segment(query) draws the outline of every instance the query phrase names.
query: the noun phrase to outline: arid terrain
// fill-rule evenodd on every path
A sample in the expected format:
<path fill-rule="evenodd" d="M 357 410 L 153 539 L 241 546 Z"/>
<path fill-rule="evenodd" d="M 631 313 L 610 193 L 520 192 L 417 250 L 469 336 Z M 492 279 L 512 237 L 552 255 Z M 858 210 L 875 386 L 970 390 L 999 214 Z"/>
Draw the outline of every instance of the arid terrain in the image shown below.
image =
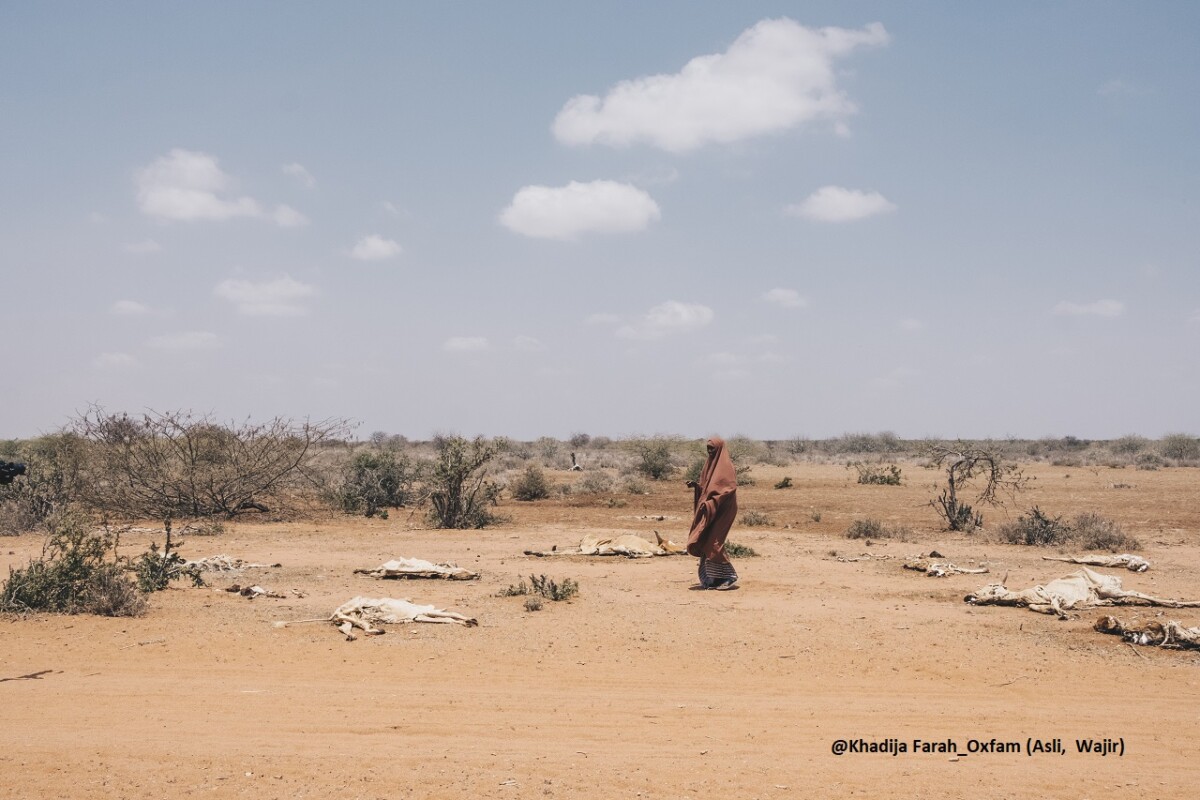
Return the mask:
<path fill-rule="evenodd" d="M 142 618 L 37 615 L 0 618 L 0 797 L 7 798 L 820 798 L 1191 798 L 1200 783 L 1200 653 L 1133 646 L 1091 630 L 1099 610 L 1062 621 L 1022 609 L 968 606 L 963 595 L 991 581 L 1022 589 L 1076 569 L 1041 557 L 1058 551 L 995 543 L 987 530 L 971 535 L 945 533 L 928 503 L 939 474 L 906 462 L 902 487 L 857 485 L 854 472 L 835 465 L 755 466 L 756 484 L 739 489 L 741 512 L 760 511 L 771 525 L 734 528 L 730 539 L 760 554 L 736 561 L 743 585 L 733 592 L 694 592 L 695 560 L 686 556 L 643 559 L 523 556 L 525 548 L 573 547 L 586 532 L 627 532 L 685 538 L 692 495 L 679 481 L 652 484 L 650 495 L 568 496 L 533 503 L 501 502 L 508 523 L 480 531 L 425 530 L 421 512 L 394 511 L 388 520 L 341 517 L 290 523 L 232 523 L 222 535 L 186 538 L 182 553 L 195 558 L 219 553 L 282 567 L 211 578 L 211 588 L 176 587 L 154 595 Z M 1139 539 L 1154 567 L 1141 575 L 1114 569 L 1127 587 L 1166 597 L 1200 599 L 1200 469 L 1143 470 L 1041 465 L 1026 468 L 1035 479 L 1008 516 L 1036 504 L 1055 515 L 1097 511 Z M 323 616 L 358 594 L 408 598 L 476 616 L 479 627 L 409 624 L 350 643 L 326 623 L 274 628 L 271 622 Z M 482 580 L 381 582 L 352 572 L 400 556 L 455 562 L 482 572 Z M 579 581 L 579 597 L 531 612 L 499 591 L 532 573 Z M 986 564 L 992 574 L 933 578 L 901 568 L 902 559 L 934 549 L 959 565 Z M 847 525 L 865 516 L 913 529 L 909 542 L 847 540 Z M 0 572 L 41 552 L 40 535 L 0 538 Z M 1200 609 L 1117 609 L 1121 619 L 1169 619 L 1200 626 Z M 838 739 L 907 745 L 908 753 L 831 753 Z M 236 581 L 307 596 L 250 600 L 220 590 Z M 1076 739 L 1123 743 L 1123 754 L 1079 754 Z M 156 536 L 143 530 L 122 536 L 122 551 L 137 554 Z M 1064 753 L 1025 753 L 1029 739 L 1062 741 Z M 1022 752 L 969 752 L 972 743 L 1019 743 Z M 915 740 L 955 745 L 959 752 L 912 752 Z M 1007 517 L 1005 511 L 984 509 L 988 530 Z M 894 558 L 839 561 L 865 552 Z M 555 482 L 576 481 L 578 473 L 555 472 Z M 793 488 L 771 488 L 786 474 Z"/>

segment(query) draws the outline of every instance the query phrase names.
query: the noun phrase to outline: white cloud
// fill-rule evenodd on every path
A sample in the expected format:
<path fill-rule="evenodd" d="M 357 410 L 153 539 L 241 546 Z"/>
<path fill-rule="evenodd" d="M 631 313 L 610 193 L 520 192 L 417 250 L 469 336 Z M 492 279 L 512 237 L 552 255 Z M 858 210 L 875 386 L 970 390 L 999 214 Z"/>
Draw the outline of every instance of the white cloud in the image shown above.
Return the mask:
<path fill-rule="evenodd" d="M 316 179 L 304 166 L 296 162 L 282 165 L 282 173 L 295 179 L 300 185 L 310 189 L 316 187 Z"/>
<path fill-rule="evenodd" d="M 442 346 L 443 350 L 451 352 L 480 352 L 489 350 L 491 346 L 489 340 L 485 337 L 451 337 L 444 342 Z"/>
<path fill-rule="evenodd" d="M 886 44 L 890 38 L 882 25 L 874 22 L 862 29 L 807 28 L 787 18 L 763 20 L 741 33 L 726 52 L 694 57 L 678 73 L 647 76 L 619 82 L 602 97 L 581 94 L 570 99 L 557 115 L 551 128 L 558 141 L 571 145 L 602 144 L 621 147 L 643 142 L 671 152 L 688 152 L 709 143 L 728 143 L 785 130 L 812 121 L 825 120 L 840 124 L 857 109 L 837 86 L 835 61 L 859 47 Z"/>
<path fill-rule="evenodd" d="M 170 351 L 200 350 L 213 348 L 219 344 L 219 340 L 216 334 L 206 331 L 191 331 L 179 333 L 161 335 L 148 340 L 147 345 L 153 348 Z"/>
<path fill-rule="evenodd" d="M 302 283 L 286 275 L 275 279 L 261 282 L 233 279 L 224 280 L 215 287 L 213 294 L 234 304 L 239 313 L 250 316 L 297 316 L 306 314 L 308 309 L 304 302 L 318 293 L 314 286 Z"/>
<path fill-rule="evenodd" d="M 305 215 L 287 205 L 279 205 L 270 217 L 279 227 L 300 227 L 308 224 L 309 220 Z"/>
<path fill-rule="evenodd" d="M 369 235 L 360 239 L 350 252 L 351 257 L 360 260 L 368 261 L 389 259 L 398 255 L 402 252 L 402 247 L 393 240 L 384 238 L 378 235 Z"/>
<path fill-rule="evenodd" d="M 925 326 L 924 322 L 915 318 L 904 318 L 899 321 L 898 326 L 902 331 L 911 332 L 922 330 Z"/>
<path fill-rule="evenodd" d="M 799 294 L 796 290 L 783 288 L 774 288 L 763 294 L 762 298 L 767 302 L 783 308 L 800 308 L 807 307 L 809 301 Z"/>
<path fill-rule="evenodd" d="M 573 181 L 563 188 L 534 185 L 523 187 L 515 194 L 511 203 L 500 215 L 501 224 L 513 231 L 529 237 L 571 240 L 583 233 L 622 233 L 642 230 L 662 216 L 659 207 L 648 193 L 632 185 L 604 180 L 585 183 Z"/>
<path fill-rule="evenodd" d="M 520 335 L 514 338 L 514 346 L 517 350 L 533 352 L 546 350 L 545 344 L 538 339 L 534 337 L 524 335 Z"/>
<path fill-rule="evenodd" d="M 215 157 L 206 153 L 176 148 L 135 173 L 139 208 L 145 215 L 165 220 L 193 221 L 202 220 L 225 220 L 238 217 L 268 219 L 284 227 L 294 227 L 308 222 L 303 215 L 287 206 L 280 206 L 268 215 L 256 200 L 247 196 L 236 197 L 232 192 L 234 181 L 221 170 Z"/>
<path fill-rule="evenodd" d="M 147 239 L 142 241 L 126 244 L 123 248 L 125 252 L 136 254 L 151 254 L 161 252 L 163 248 L 154 239 Z"/>
<path fill-rule="evenodd" d="M 1136 97 L 1151 94 L 1146 88 L 1127 80 L 1120 78 L 1116 78 L 1105 82 L 1097 90 L 1098 95 L 1106 97 Z"/>
<path fill-rule="evenodd" d="M 877 192 L 864 192 L 831 185 L 820 188 L 799 205 L 788 205 L 785 209 L 786 214 L 823 222 L 844 222 L 858 220 L 895 210 L 896 206 Z"/>
<path fill-rule="evenodd" d="M 670 300 L 651 308 L 636 325 L 623 326 L 617 330 L 617 335 L 623 338 L 636 339 L 655 339 L 672 334 L 686 332 L 706 326 L 711 322 L 714 316 L 713 310 L 701 304 L 688 304 Z"/>
<path fill-rule="evenodd" d="M 138 366 L 138 362 L 136 358 L 129 354 L 120 352 L 113 352 L 111 353 L 103 353 L 92 359 L 92 364 L 95 369 L 108 370 L 126 369 Z"/>
<path fill-rule="evenodd" d="M 119 300 L 110 307 L 110 312 L 116 315 L 125 316 L 134 316 L 147 315 L 150 313 L 150 309 L 142 303 L 131 300 Z"/>
<path fill-rule="evenodd" d="M 1125 313 L 1125 304 L 1119 301 L 1109 299 L 1105 299 L 1088 304 L 1083 304 L 1067 301 L 1063 301 L 1054 306 L 1052 313 L 1057 316 L 1097 316 L 1111 318 L 1120 316 Z"/>

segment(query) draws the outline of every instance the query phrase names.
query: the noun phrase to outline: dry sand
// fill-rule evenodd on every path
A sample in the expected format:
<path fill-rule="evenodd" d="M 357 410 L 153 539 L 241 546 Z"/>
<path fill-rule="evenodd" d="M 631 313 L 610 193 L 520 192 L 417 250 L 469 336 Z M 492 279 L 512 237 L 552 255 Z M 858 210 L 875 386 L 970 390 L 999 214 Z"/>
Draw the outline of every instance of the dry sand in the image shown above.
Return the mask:
<path fill-rule="evenodd" d="M 386 521 L 339 518 L 288 524 L 234 524 L 222 536 L 187 539 L 185 556 L 227 555 L 284 566 L 239 577 L 275 590 L 304 590 L 306 598 L 252 600 L 212 589 L 176 588 L 153 596 L 150 613 L 139 619 L 45 616 L 0 619 L 0 798 L 647 798 L 954 797 L 1191 798 L 1200 786 L 1200 654 L 1134 647 L 1090 629 L 1099 611 L 1064 621 L 1018 609 L 970 607 L 962 596 L 994 579 L 1019 589 L 1067 573 L 1074 567 L 1040 560 L 1044 552 L 940 531 L 928 502 L 937 474 L 906 463 L 903 487 L 858 486 L 853 472 L 834 466 L 755 467 L 758 484 L 739 490 L 740 507 L 768 514 L 772 527 L 735 527 L 730 540 L 754 547 L 761 556 L 737 561 L 744 586 L 735 592 L 697 592 L 692 558 L 543 560 L 520 555 L 526 547 L 573 546 L 586 531 L 684 534 L 692 494 L 677 480 L 617 507 L 573 498 L 501 506 L 512 522 L 484 531 L 425 531 L 403 510 Z M 1145 471 L 1037 466 L 1034 487 L 1020 499 L 1054 513 L 1100 512 L 1139 538 L 1154 567 L 1142 575 L 1118 571 L 1127 587 L 1163 596 L 1200 597 L 1200 470 Z M 348 642 L 324 623 L 276 629 L 272 621 L 322 616 L 355 594 L 403 596 L 477 616 L 480 626 L 393 625 L 387 635 Z M 381 582 L 351 572 L 399 556 L 452 561 L 484 573 L 476 582 Z M 579 598 L 526 613 L 521 597 L 498 597 L 498 591 L 532 573 L 579 580 Z M 901 558 L 934 548 L 961 565 L 985 562 L 994 574 L 937 579 L 901 569 Z M 914 528 L 914 541 L 867 544 L 842 536 L 851 520 L 867 516 Z M 40 552 L 41 537 L 0 538 L 0 571 Z M 837 739 L 905 743 L 909 753 L 831 754 Z M 1170 618 L 1198 626 L 1200 610 L 1126 610 L 1121 618 Z M 1123 740 L 1124 755 L 1079 754 L 1076 739 Z M 972 742 L 1018 742 L 1021 753 L 968 752 Z M 1025 754 L 1030 739 L 1062 740 L 1064 754 Z M 912 752 L 914 740 L 955 744 L 959 754 Z M 831 552 L 887 554 L 898 558 L 840 563 Z M 153 538 L 144 532 L 123 537 L 124 552 L 137 553 Z M 771 488 L 786 473 L 795 488 Z M 1003 520 L 1003 512 L 984 511 L 989 524 Z"/>

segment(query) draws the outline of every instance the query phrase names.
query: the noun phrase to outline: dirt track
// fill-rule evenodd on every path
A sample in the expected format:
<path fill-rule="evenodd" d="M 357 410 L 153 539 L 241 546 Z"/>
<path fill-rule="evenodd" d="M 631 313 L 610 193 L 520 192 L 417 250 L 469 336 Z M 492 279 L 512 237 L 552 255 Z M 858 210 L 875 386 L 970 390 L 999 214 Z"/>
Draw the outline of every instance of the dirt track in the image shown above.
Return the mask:
<path fill-rule="evenodd" d="M 758 485 L 739 490 L 741 508 L 765 511 L 773 527 L 735 527 L 730 540 L 754 547 L 762 557 L 737 561 L 744 588 L 734 592 L 696 592 L 693 558 L 540 560 L 519 554 L 528 546 L 571 546 L 587 531 L 660 531 L 682 538 L 691 492 L 672 482 L 616 508 L 569 499 L 502 506 L 511 523 L 481 532 L 416 531 L 403 511 L 386 521 L 341 518 L 312 523 L 234 525 L 223 536 L 189 539 L 184 554 L 196 557 L 221 553 L 284 566 L 243 576 L 272 589 L 307 591 L 303 599 L 253 601 L 212 589 L 179 588 L 155 596 L 144 618 L 41 617 L 0 620 L 0 798 L 412 798 L 953 797 L 1193 797 L 1200 782 L 1200 654 L 1133 647 L 1090 630 L 1098 611 L 1067 621 L 1010 608 L 974 608 L 961 602 L 967 592 L 995 579 L 1019 589 L 1070 572 L 1074 567 L 1040 560 L 1044 552 L 940 532 L 926 503 L 937 475 L 906 464 L 904 487 L 859 486 L 840 466 L 755 467 Z M 1200 598 L 1200 469 L 1136 471 L 1041 466 L 1021 503 L 1068 515 L 1091 509 L 1120 521 L 1155 567 L 1143 575 L 1117 571 L 1127 587 L 1167 597 Z M 404 596 L 477 616 L 481 626 L 394 625 L 388 635 L 347 642 L 329 625 L 272 628 L 271 621 L 322 616 L 354 594 Z M 379 582 L 351 571 L 398 556 L 452 561 L 484 572 L 475 582 Z M 497 592 L 530 572 L 579 580 L 580 597 L 533 613 Z M 899 558 L 840 563 L 831 554 L 913 555 L 934 548 L 960 564 L 985 561 L 994 575 L 935 579 L 901 569 Z M 841 536 L 850 521 L 866 515 L 913 527 L 914 541 L 867 544 Z M 1025 742 L 1061 738 L 1066 754 L 966 753 L 971 741 Z M 908 753 L 830 754 L 836 739 L 905 742 Z M 22 564 L 42 546 L 39 537 L 0 538 L 0 567 Z M 1124 756 L 1079 754 L 1074 740 L 1107 738 L 1124 741 Z M 956 743 L 960 754 L 911 752 L 913 740 Z M 140 552 L 151 538 L 145 533 L 124 536 L 125 552 Z M 1163 612 L 1187 625 L 1200 625 L 1200 609 Z M 1152 618 L 1156 611 L 1122 609 L 1121 618 Z M 787 491 L 770 488 L 785 473 L 797 484 Z"/>

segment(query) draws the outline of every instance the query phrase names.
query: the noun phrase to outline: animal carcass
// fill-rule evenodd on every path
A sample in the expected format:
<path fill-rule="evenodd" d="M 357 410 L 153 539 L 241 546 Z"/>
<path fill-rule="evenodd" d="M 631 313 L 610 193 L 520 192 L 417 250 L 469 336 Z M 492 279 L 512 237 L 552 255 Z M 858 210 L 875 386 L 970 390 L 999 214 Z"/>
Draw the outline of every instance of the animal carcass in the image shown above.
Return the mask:
<path fill-rule="evenodd" d="M 1174 621 L 1163 623 L 1151 621 L 1139 626 L 1125 624 L 1113 616 L 1102 616 L 1093 627 L 1097 631 L 1121 636 L 1126 641 L 1134 644 L 1183 649 L 1200 649 L 1200 627 L 1185 627 Z"/>
<path fill-rule="evenodd" d="M 382 579 L 394 579 L 425 578 L 455 580 L 472 580 L 480 578 L 480 574 L 458 566 L 452 563 L 434 563 L 419 559 L 409 559 L 404 557 L 388 561 L 374 569 L 356 569 L 354 574 L 363 574 Z"/>
<path fill-rule="evenodd" d="M 1116 567 L 1122 567 L 1134 572 L 1146 572 L 1150 567 L 1149 561 L 1142 557 L 1130 554 L 1121 554 L 1119 555 L 1048 556 L 1043 556 L 1043 560 L 1052 560 L 1091 566 Z"/>
<path fill-rule="evenodd" d="M 476 620 L 457 613 L 439 609 L 431 605 L 416 605 L 406 598 L 368 598 L 359 596 L 336 608 L 330 619 L 349 640 L 354 640 L 353 628 L 359 628 L 367 635 L 382 635 L 386 631 L 375 626 L 383 624 L 395 624 L 413 622 L 457 624 L 472 627 L 478 624 Z"/>
<path fill-rule="evenodd" d="M 999 584 L 991 584 L 964 598 L 966 602 L 977 605 L 996 605 L 1023 606 L 1040 613 L 1054 614 L 1061 618 L 1067 618 L 1066 611 L 1113 605 L 1152 605 L 1178 608 L 1187 607 L 1200 607 L 1200 601 L 1184 601 L 1159 598 L 1133 591 L 1122 590 L 1120 578 L 1097 573 L 1084 567 L 1076 572 L 1045 584 L 1014 592 Z"/>
<path fill-rule="evenodd" d="M 620 534 L 612 536 L 590 535 L 583 537 L 578 549 L 560 550 L 556 548 L 547 551 L 525 550 L 524 554 L 541 557 L 571 555 L 598 556 L 621 556 L 637 558 L 686 554 L 686 549 L 663 537 L 655 530 L 657 543 L 653 543 L 635 534 Z"/>

